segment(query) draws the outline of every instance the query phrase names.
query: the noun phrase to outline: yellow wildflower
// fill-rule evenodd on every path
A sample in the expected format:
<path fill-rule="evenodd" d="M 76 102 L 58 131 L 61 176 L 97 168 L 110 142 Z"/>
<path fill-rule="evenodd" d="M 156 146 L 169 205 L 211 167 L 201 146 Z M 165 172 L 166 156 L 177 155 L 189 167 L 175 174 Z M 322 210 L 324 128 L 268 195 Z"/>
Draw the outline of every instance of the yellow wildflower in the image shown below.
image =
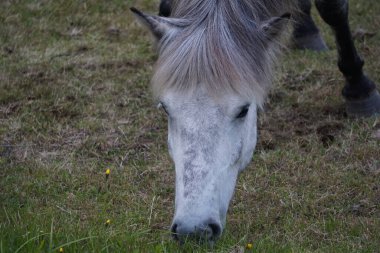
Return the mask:
<path fill-rule="evenodd" d="M 59 250 L 60 253 L 63 253 L 64 251 L 65 250 L 61 247 Z"/>
<path fill-rule="evenodd" d="M 250 250 L 251 249 L 253 248 L 253 244 L 249 243 L 246 245 L 246 248 Z"/>
<path fill-rule="evenodd" d="M 106 174 L 107 176 L 110 175 L 110 171 L 111 172 L 109 168 L 106 170 Z"/>
<path fill-rule="evenodd" d="M 106 225 L 110 225 L 111 224 L 111 220 L 109 219 L 107 219 L 106 224 Z"/>

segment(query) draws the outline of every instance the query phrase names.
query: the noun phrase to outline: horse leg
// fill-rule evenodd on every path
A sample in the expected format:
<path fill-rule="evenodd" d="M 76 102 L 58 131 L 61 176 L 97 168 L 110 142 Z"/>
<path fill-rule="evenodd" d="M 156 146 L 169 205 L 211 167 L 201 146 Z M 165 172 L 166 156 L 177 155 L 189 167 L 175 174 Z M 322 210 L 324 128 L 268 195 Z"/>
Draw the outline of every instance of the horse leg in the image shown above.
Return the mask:
<path fill-rule="evenodd" d="M 293 40 L 296 48 L 301 49 L 308 49 L 316 51 L 322 51 L 328 49 L 323 39 L 320 34 L 318 29 L 311 16 L 311 4 L 310 0 L 298 0 L 298 4 L 301 11 L 300 15 L 296 17 L 293 35 Z"/>
<path fill-rule="evenodd" d="M 161 0 L 159 8 L 159 16 L 168 17 L 170 16 L 171 12 L 171 0 Z"/>
<path fill-rule="evenodd" d="M 343 89 L 342 93 L 346 101 L 346 108 L 348 115 L 357 117 L 364 116 L 380 115 L 380 96 L 377 90 L 374 82 L 370 80 L 367 76 L 363 74 L 363 70 L 364 62 L 358 54 L 353 41 L 348 21 L 348 0 L 315 0 L 317 8 L 322 18 L 333 30 L 335 34 L 338 51 L 338 65 L 340 70 L 346 79 L 346 83 Z"/>

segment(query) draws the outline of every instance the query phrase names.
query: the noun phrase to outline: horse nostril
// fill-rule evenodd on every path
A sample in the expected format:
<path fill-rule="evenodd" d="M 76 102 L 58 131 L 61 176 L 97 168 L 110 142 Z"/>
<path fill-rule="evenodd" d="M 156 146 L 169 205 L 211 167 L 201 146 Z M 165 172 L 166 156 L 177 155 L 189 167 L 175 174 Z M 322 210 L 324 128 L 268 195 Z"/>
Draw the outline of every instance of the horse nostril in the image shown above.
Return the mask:
<path fill-rule="evenodd" d="M 222 229 L 221 225 L 217 222 L 212 221 L 208 220 L 207 222 L 201 223 L 197 225 L 188 222 L 186 223 L 178 221 L 174 223 L 171 228 L 171 232 L 173 239 L 180 242 L 188 239 L 192 239 L 209 241 L 213 241 L 217 239 L 221 235 Z"/>
<path fill-rule="evenodd" d="M 215 238 L 219 237 L 221 234 L 221 226 L 219 224 L 215 223 L 212 223 L 208 224 L 209 228 L 211 228 L 212 233 L 212 237 Z"/>

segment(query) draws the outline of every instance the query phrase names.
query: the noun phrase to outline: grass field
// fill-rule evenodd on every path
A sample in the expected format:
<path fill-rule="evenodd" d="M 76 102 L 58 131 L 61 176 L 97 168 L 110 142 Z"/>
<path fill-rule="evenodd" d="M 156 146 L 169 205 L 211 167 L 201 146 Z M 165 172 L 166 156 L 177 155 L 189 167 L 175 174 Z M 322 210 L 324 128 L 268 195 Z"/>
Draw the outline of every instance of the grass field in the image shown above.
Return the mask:
<path fill-rule="evenodd" d="M 128 8 L 134 6 L 153 12 L 157 11 L 157 1 L 145 0 L 84 1 L 66 0 L 1 0 L 0 6 L 0 252 L 59 252 L 60 247 L 65 252 L 330 252 L 380 252 L 380 119 L 350 119 L 346 117 L 340 92 L 344 81 L 335 66 L 336 52 L 331 32 L 318 20 L 331 50 L 320 54 L 310 52 L 290 51 L 286 53 L 276 78 L 276 84 L 264 112 L 260 114 L 260 140 L 252 163 L 240 177 L 228 216 L 226 232 L 213 248 L 190 243 L 180 246 L 172 241 L 168 231 L 174 209 L 174 171 L 166 147 L 166 115 L 155 108 L 149 89 L 149 81 L 155 59 L 148 34 L 134 22 Z M 370 32 L 380 31 L 380 1 L 351 0 L 351 21 L 353 30 L 360 28 Z M 380 84 L 380 33 L 356 40 L 358 48 L 367 61 L 366 72 Z M 105 174 L 107 168 L 112 170 L 107 180 Z M 252 249 L 246 249 L 247 242 L 253 244 Z"/>

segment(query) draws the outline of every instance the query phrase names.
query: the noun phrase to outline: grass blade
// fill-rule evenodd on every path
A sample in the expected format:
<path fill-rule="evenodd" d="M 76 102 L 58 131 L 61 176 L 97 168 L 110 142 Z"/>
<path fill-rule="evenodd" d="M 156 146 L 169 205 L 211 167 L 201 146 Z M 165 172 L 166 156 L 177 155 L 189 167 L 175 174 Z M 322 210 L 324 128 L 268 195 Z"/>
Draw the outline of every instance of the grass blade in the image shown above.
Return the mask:
<path fill-rule="evenodd" d="M 54 219 L 53 217 L 51 224 L 49 239 L 49 252 L 53 251 L 52 250 L 53 244 L 53 229 L 54 223 Z"/>
<path fill-rule="evenodd" d="M 14 253 L 18 253 L 22 248 L 30 242 L 42 236 L 50 234 L 48 233 L 43 233 L 45 234 L 38 235 L 34 237 L 31 238 L 21 245 Z"/>
<path fill-rule="evenodd" d="M 86 240 L 96 238 L 99 236 L 88 236 L 90 237 L 86 237 L 79 239 L 69 242 L 66 243 L 58 246 L 53 249 L 52 250 L 54 251 L 62 247 L 62 248 L 73 244 L 76 243 Z"/>

